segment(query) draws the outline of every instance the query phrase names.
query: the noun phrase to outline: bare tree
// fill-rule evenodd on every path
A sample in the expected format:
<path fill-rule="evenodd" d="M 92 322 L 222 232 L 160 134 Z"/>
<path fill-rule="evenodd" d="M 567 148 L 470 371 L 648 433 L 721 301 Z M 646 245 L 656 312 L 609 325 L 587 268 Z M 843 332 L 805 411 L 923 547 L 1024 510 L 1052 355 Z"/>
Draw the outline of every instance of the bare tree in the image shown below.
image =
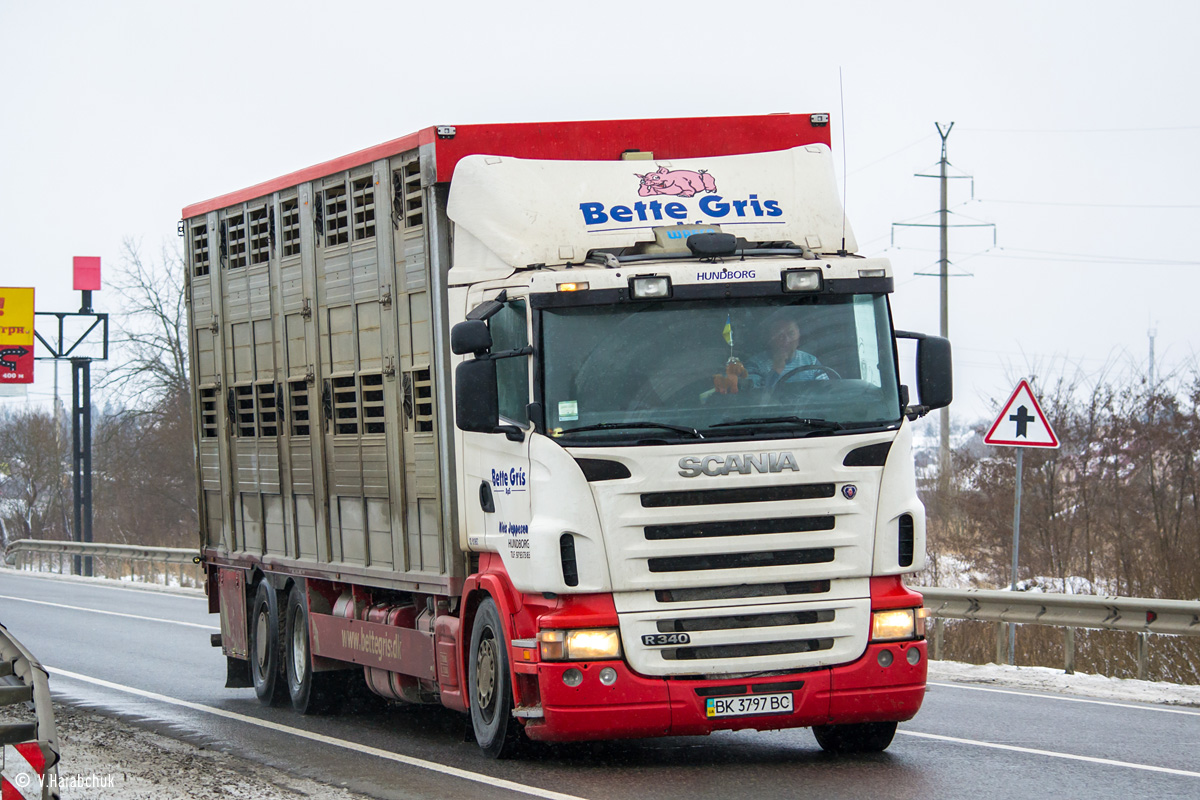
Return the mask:
<path fill-rule="evenodd" d="M 187 343 L 187 314 L 185 298 L 185 268 L 182 256 L 177 248 L 164 243 L 158 260 L 155 264 L 143 259 L 139 242 L 127 237 L 123 240 L 121 266 L 111 284 L 122 299 L 122 313 L 115 323 L 116 333 L 112 343 L 113 351 L 119 356 L 97 387 L 117 389 L 127 398 L 130 407 L 140 410 L 152 410 L 165 401 L 171 406 L 189 395 Z"/>
<path fill-rule="evenodd" d="M 64 517 L 64 478 L 68 463 L 67 439 L 59 428 L 60 422 L 50 411 L 29 408 L 0 415 L 0 515 L 4 520 L 3 528 L 9 538 L 66 538 L 68 532 L 62 528 Z"/>

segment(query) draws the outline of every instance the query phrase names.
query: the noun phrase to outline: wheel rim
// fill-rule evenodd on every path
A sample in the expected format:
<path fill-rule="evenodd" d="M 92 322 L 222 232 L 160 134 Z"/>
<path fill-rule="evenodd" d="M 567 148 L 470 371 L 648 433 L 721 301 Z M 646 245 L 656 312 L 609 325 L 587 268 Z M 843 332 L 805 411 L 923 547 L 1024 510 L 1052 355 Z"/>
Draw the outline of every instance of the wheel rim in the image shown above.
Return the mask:
<path fill-rule="evenodd" d="M 293 612 L 292 625 L 292 662 L 293 672 L 297 685 L 301 682 L 308 664 L 307 645 L 307 632 L 304 625 L 303 616 L 298 609 Z"/>
<path fill-rule="evenodd" d="M 269 629 L 269 620 L 267 611 L 264 609 L 259 612 L 256 623 L 256 631 L 255 654 L 260 673 L 264 670 L 267 662 L 269 639 L 268 633 Z"/>
<path fill-rule="evenodd" d="M 496 679 L 496 666 L 497 662 L 494 637 L 490 629 L 485 631 L 478 648 L 477 655 L 477 666 L 476 693 L 477 705 L 486 722 L 490 722 L 493 715 L 492 705 L 494 700 Z"/>

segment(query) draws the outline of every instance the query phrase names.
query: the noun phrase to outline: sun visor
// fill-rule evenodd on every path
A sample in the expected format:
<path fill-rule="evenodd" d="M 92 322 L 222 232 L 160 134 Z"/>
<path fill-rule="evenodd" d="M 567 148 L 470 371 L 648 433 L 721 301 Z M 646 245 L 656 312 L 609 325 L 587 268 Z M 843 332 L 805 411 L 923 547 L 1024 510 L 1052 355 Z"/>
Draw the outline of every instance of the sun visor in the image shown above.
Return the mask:
<path fill-rule="evenodd" d="M 830 150 L 826 145 L 809 145 L 778 152 L 667 161 L 549 161 L 475 155 L 460 160 L 450 187 L 448 215 L 458 228 L 470 234 L 471 253 L 456 251 L 451 283 L 458 283 L 459 270 L 470 271 L 476 280 L 482 264 L 477 263 L 480 245 L 490 251 L 499 262 L 516 267 L 583 262 L 588 250 L 629 246 L 655 240 L 654 228 L 679 225 L 712 224 L 749 241 L 777 242 L 785 240 L 829 253 L 843 248 L 854 253 L 857 248 L 852 231 L 843 217 Z M 490 258 L 487 273 L 500 266 Z"/>

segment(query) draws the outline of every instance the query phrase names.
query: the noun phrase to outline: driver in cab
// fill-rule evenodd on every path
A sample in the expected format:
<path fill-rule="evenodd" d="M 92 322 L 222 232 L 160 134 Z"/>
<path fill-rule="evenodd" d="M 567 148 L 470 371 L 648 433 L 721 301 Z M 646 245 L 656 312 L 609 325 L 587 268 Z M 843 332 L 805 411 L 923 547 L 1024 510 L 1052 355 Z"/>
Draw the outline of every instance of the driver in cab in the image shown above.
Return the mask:
<path fill-rule="evenodd" d="M 714 388 L 721 394 L 738 393 L 739 379 L 750 388 L 772 390 L 785 376 L 788 382 L 796 380 L 829 379 L 821 369 L 805 369 L 820 366 L 818 359 L 809 353 L 799 349 L 800 331 L 798 323 L 791 317 L 777 316 L 768 323 L 765 349 L 747 359 L 744 364 L 731 360 L 724 376 L 714 376 Z"/>

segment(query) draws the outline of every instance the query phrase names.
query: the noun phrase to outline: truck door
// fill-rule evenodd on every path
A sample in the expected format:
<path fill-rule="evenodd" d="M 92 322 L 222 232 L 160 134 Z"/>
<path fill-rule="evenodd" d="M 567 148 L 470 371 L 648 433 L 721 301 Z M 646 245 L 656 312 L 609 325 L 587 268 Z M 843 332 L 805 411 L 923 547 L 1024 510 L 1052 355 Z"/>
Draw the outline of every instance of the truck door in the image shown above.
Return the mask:
<path fill-rule="evenodd" d="M 529 496 L 529 436 L 517 443 L 504 435 L 463 432 L 466 485 L 465 518 L 469 547 L 474 550 L 487 550 L 501 553 L 506 560 L 528 558 L 528 527 L 531 514 Z M 497 373 L 501 424 L 530 428 L 528 409 L 531 395 L 530 357 L 505 358 L 497 363 Z M 488 320 L 493 342 L 492 353 L 526 347 L 530 340 L 529 316 L 525 298 L 514 298 L 505 303 L 504 308 Z M 497 293 L 491 292 L 473 300 L 472 306 Z"/>

